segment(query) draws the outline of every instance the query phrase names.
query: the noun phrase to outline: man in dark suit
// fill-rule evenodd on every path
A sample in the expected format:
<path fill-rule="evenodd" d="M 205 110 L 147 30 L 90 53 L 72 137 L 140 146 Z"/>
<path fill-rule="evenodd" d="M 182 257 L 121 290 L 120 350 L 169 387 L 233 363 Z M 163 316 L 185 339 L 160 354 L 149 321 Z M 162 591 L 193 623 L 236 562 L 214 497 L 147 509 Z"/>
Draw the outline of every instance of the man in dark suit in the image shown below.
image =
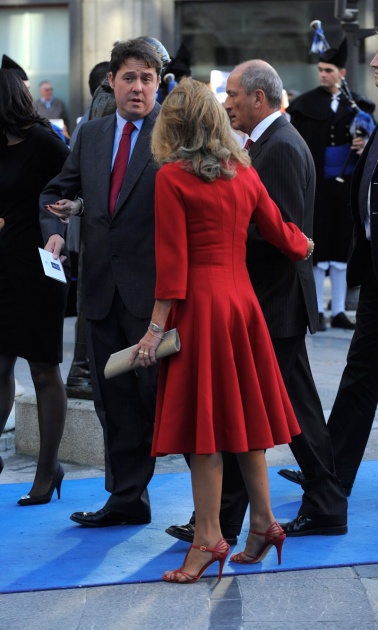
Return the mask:
<path fill-rule="evenodd" d="M 285 384 L 300 426 L 303 433 L 293 439 L 290 447 L 305 475 L 302 485 L 304 492 L 298 516 L 283 526 L 288 537 L 315 534 L 335 535 L 347 533 L 347 501 L 342 488 L 335 474 L 331 446 L 321 404 L 312 376 L 305 343 L 306 329 L 315 332 L 317 327 L 317 304 L 311 260 L 292 263 L 278 250 L 264 241 L 253 224 L 250 228 L 247 252 L 247 264 L 252 282 L 266 319 Z M 282 81 L 274 69 L 264 61 L 252 60 L 237 66 L 227 80 L 227 98 L 225 104 L 233 128 L 247 134 L 253 142 L 249 149 L 252 162 L 270 195 L 279 207 L 285 220 L 294 222 L 309 236 L 312 232 L 315 174 L 313 160 L 306 144 L 300 135 L 280 112 L 282 91 Z M 234 454 L 224 454 L 224 482 L 220 517 L 223 535 L 234 541 L 240 531 L 248 502 L 242 478 Z M 172 526 L 167 530 L 169 534 L 188 541 L 195 522 L 183 526 Z"/>
<path fill-rule="evenodd" d="M 361 285 L 356 316 L 356 326 L 347 357 L 347 361 L 328 423 L 334 454 L 336 471 L 343 484 L 351 491 L 360 464 L 365 450 L 378 405 L 378 170 L 377 166 L 378 154 L 378 135 L 376 127 L 353 172 L 351 187 L 351 204 L 354 222 L 352 245 L 348 260 L 347 273 L 347 281 L 350 286 Z M 375 84 L 378 88 L 378 52 L 369 65 L 374 69 Z"/>
<path fill-rule="evenodd" d="M 139 39 L 117 43 L 111 54 L 109 80 L 117 105 L 117 113 L 87 122 L 80 130 L 73 150 L 59 176 L 50 182 L 41 195 L 41 223 L 47 249 L 58 257 L 63 246 L 64 222 L 70 215 L 83 215 L 84 243 L 82 301 L 87 330 L 87 345 L 95 407 L 103 428 L 105 448 L 106 488 L 111 494 L 105 506 L 97 512 L 75 512 L 70 518 L 83 526 L 99 527 L 111 525 L 149 523 L 151 515 L 147 486 L 153 474 L 155 461 L 150 455 L 154 418 L 157 368 L 135 371 L 108 380 L 104 379 L 104 368 L 110 354 L 136 343 L 146 332 L 154 302 L 155 274 L 154 233 L 154 193 L 156 169 L 150 150 L 150 135 L 160 107 L 156 102 L 155 95 L 160 83 L 161 59 L 155 49 L 146 42 Z M 114 185 L 118 168 L 117 152 L 124 149 L 125 134 L 129 145 L 129 158 L 122 157 L 123 171 L 116 191 Z M 77 196 L 83 197 L 85 207 Z"/>

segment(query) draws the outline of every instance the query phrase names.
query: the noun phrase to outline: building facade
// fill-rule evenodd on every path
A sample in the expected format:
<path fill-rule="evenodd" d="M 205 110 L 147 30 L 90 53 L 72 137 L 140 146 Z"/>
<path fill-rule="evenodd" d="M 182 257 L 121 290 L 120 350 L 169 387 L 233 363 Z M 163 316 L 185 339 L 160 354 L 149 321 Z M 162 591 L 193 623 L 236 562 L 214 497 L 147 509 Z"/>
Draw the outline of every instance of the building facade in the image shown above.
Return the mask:
<path fill-rule="evenodd" d="M 348 27 L 335 17 L 335 6 L 342 5 L 355 9 L 359 28 L 373 29 L 377 0 L 356 0 L 342 3 L 329 0 L 0 0 L 0 54 L 6 53 L 24 68 L 30 78 L 32 95 L 37 98 L 39 81 L 47 79 L 52 82 L 56 96 L 64 100 L 69 110 L 71 132 L 78 118 L 89 105 L 88 75 L 94 64 L 108 59 L 113 45 L 118 40 L 145 35 L 159 38 L 173 57 L 181 41 L 185 42 L 191 53 L 193 77 L 209 83 L 211 70 L 229 71 L 236 64 L 250 58 L 262 58 L 272 64 L 282 77 L 285 87 L 303 92 L 317 85 L 316 58 L 309 53 L 314 33 L 310 27 L 311 20 L 320 20 L 330 46 L 338 46 Z M 368 68 L 368 62 L 377 48 L 377 37 L 373 36 L 361 41 L 352 51 L 357 57 L 358 68 L 352 88 L 376 98 Z"/>

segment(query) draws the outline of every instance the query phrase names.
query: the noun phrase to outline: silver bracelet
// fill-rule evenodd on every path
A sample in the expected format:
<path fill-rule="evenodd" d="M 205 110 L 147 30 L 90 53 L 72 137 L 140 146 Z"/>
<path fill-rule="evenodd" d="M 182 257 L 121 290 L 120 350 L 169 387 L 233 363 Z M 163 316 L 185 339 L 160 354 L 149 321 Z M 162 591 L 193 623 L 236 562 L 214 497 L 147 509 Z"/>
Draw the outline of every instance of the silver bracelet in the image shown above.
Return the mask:
<path fill-rule="evenodd" d="M 311 251 L 304 259 L 304 260 L 308 260 L 311 256 L 313 253 L 315 247 L 315 243 L 314 242 L 311 238 L 308 237 L 308 241 L 312 243 L 312 247 L 313 246 Z"/>
<path fill-rule="evenodd" d="M 160 336 L 155 333 L 151 330 L 150 325 L 148 328 L 148 332 L 153 336 L 161 340 L 164 338 L 164 334 L 163 336 Z"/>
<path fill-rule="evenodd" d="M 164 327 L 161 327 L 151 321 L 149 325 L 150 329 L 156 333 L 163 333 L 164 331 Z"/>

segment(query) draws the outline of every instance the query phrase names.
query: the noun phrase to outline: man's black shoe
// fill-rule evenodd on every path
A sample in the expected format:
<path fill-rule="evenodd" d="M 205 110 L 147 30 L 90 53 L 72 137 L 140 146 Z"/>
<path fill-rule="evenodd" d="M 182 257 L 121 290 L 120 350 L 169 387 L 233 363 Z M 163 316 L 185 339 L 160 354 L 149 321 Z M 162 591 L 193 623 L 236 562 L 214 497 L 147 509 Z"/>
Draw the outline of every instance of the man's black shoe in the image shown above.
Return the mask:
<path fill-rule="evenodd" d="M 342 535 L 347 533 L 348 529 L 347 525 L 333 524 L 330 521 L 322 523 L 321 519 L 315 519 L 299 515 L 294 519 L 287 523 L 280 523 L 287 537 L 295 537 L 311 535 Z"/>
<path fill-rule="evenodd" d="M 150 522 L 150 520 L 143 521 L 136 519 L 130 518 L 125 514 L 110 510 L 104 507 L 96 512 L 75 512 L 70 517 L 71 520 L 85 527 L 104 527 L 118 525 L 133 525 L 146 524 Z"/>
<path fill-rule="evenodd" d="M 291 469 L 280 469 L 278 472 L 279 475 L 290 481 L 301 485 L 305 478 L 301 470 L 296 471 Z M 352 490 L 352 486 L 345 484 L 342 481 L 340 482 L 347 497 L 351 495 Z"/>
<path fill-rule="evenodd" d="M 305 479 L 304 474 L 300 471 L 301 470 L 297 471 L 290 469 L 280 469 L 278 472 L 279 475 L 292 482 L 296 483 L 300 485 Z"/>
<path fill-rule="evenodd" d="M 325 317 L 323 313 L 319 313 L 318 316 L 318 320 L 317 331 L 323 332 L 327 330 L 327 327 Z"/>
<path fill-rule="evenodd" d="M 348 318 L 344 312 L 340 312 L 339 314 L 333 317 L 331 317 L 331 327 L 335 328 L 339 328 L 353 330 L 355 329 L 356 325 L 350 320 Z"/>
<path fill-rule="evenodd" d="M 190 523 L 180 526 L 176 525 L 172 525 L 165 530 L 168 534 L 178 539 L 189 543 L 193 543 L 195 527 L 195 524 Z M 224 536 L 225 540 L 232 546 L 237 545 L 237 536 L 231 537 Z"/>

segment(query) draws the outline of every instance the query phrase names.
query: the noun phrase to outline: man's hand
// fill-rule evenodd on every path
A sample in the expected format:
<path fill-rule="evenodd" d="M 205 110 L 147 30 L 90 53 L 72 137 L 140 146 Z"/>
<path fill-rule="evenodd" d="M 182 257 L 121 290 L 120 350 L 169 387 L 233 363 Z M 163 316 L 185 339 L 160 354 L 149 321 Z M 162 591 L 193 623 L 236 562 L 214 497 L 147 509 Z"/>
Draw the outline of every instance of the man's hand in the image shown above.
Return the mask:
<path fill-rule="evenodd" d="M 67 257 L 60 254 L 65 244 L 63 237 L 58 234 L 53 234 L 48 240 L 44 248 L 47 251 L 52 252 L 54 260 L 60 258 L 61 264 L 65 261 Z"/>
<path fill-rule="evenodd" d="M 69 217 L 77 215 L 80 211 L 82 206 L 82 202 L 79 198 L 73 201 L 66 199 L 62 199 L 53 204 L 46 205 L 46 209 L 48 210 L 58 217 L 64 223 L 69 223 Z"/>
<path fill-rule="evenodd" d="M 359 135 L 355 135 L 353 139 L 351 147 L 356 153 L 358 155 L 360 155 L 363 151 L 368 139 L 369 138 L 361 136 Z"/>
<path fill-rule="evenodd" d="M 3 228 L 5 224 L 5 222 L 3 218 L 0 218 L 0 230 L 3 229 Z"/>

